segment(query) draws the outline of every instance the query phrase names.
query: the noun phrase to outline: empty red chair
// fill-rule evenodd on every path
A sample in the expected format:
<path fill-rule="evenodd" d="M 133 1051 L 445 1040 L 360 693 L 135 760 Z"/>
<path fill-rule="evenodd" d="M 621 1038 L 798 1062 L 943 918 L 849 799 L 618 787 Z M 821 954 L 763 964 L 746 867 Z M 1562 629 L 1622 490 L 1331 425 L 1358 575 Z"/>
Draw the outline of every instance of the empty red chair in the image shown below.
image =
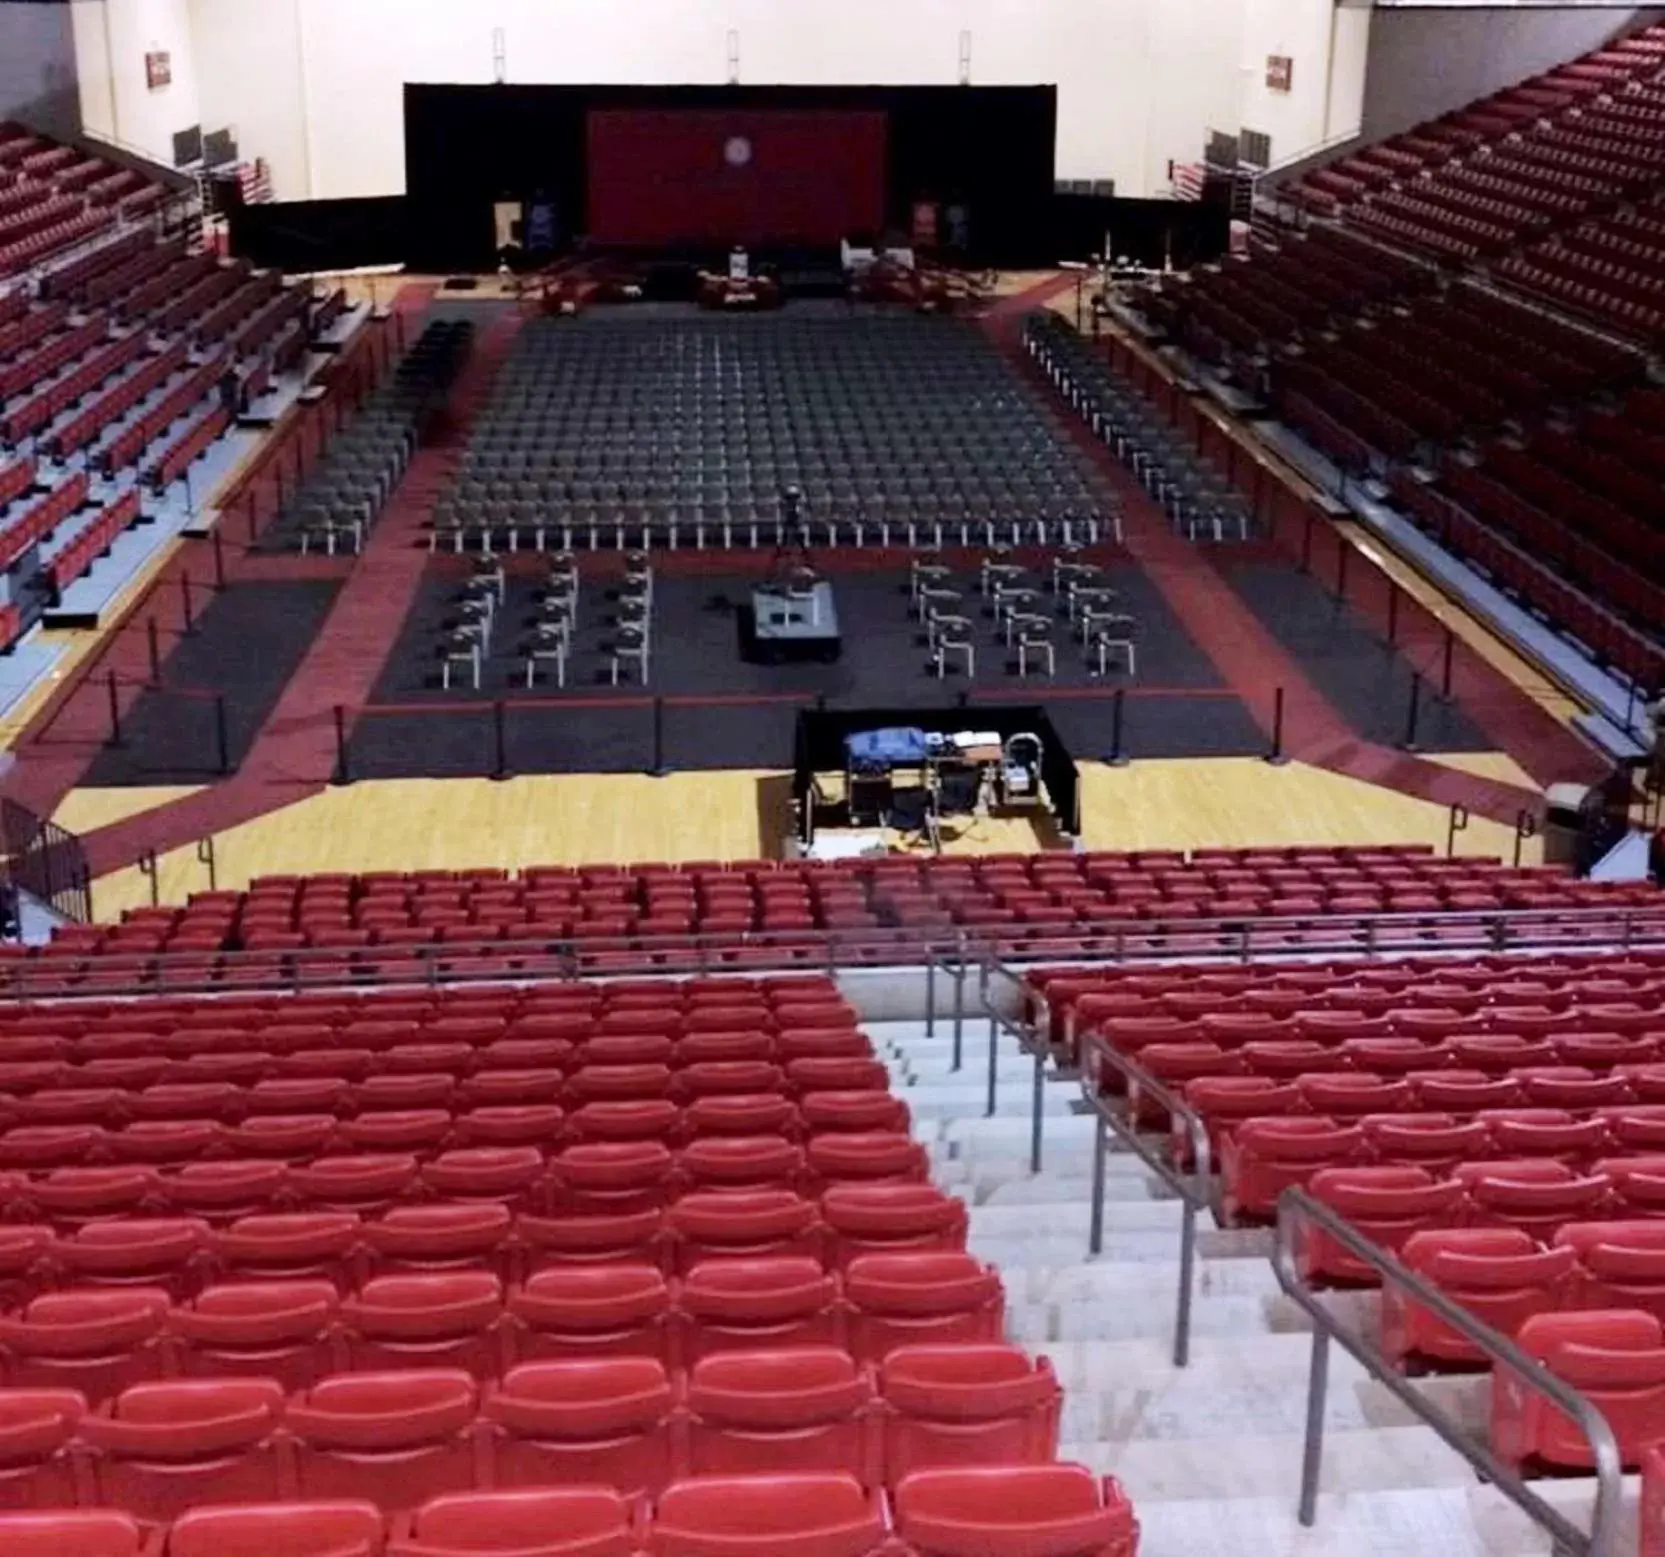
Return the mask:
<path fill-rule="evenodd" d="M 1527 1158 L 1462 1164 L 1453 1171 L 1453 1177 L 1463 1184 L 1470 1204 L 1470 1220 L 1479 1225 L 1516 1227 L 1541 1240 L 1548 1240 L 1563 1223 L 1598 1216 L 1611 1188 L 1611 1180 L 1604 1174 L 1581 1175 L 1566 1164 L 1551 1158 Z"/>
<path fill-rule="evenodd" d="M 1387 1078 L 1344 1072 L 1304 1075 L 1297 1078 L 1297 1086 L 1307 1109 L 1314 1114 L 1342 1119 L 1353 1119 L 1376 1114 L 1390 1114 L 1410 1108 L 1413 1096 L 1411 1086 L 1403 1077 Z"/>
<path fill-rule="evenodd" d="M 1495 1157 L 1536 1157 L 1572 1160 L 1598 1155 L 1607 1144 L 1606 1122 L 1599 1116 L 1579 1117 L 1560 1107 L 1519 1107 L 1504 1109 L 1482 1109 L 1475 1117 L 1488 1128 Z"/>
<path fill-rule="evenodd" d="M 879 1367 L 880 1390 L 886 1409 L 883 1434 L 883 1476 L 891 1488 L 914 1470 L 953 1465 L 1046 1462 L 1056 1454 L 1062 1392 L 1046 1358 L 1032 1359 L 1018 1346 L 991 1344 L 906 1346 L 892 1350 Z"/>
<path fill-rule="evenodd" d="M 52 1509 L 43 1511 L 0 1513 L 0 1548 L 10 1557 L 143 1557 L 158 1551 L 131 1513 L 113 1509 Z"/>
<path fill-rule="evenodd" d="M 908 1132 L 912 1116 L 905 1101 L 885 1091 L 858 1090 L 854 1091 L 813 1091 L 804 1093 L 799 1097 L 798 1112 L 806 1131 L 813 1135 L 826 1132 Z"/>
<path fill-rule="evenodd" d="M 656 1358 L 667 1365 L 675 1359 L 672 1293 L 660 1268 L 644 1263 L 559 1264 L 535 1271 L 507 1296 L 511 1354 L 520 1358 L 636 1355 Z"/>
<path fill-rule="evenodd" d="M 314 1211 L 297 1213 L 262 1213 L 244 1217 L 212 1233 L 210 1246 L 217 1264 L 226 1274 L 270 1277 L 322 1275 L 344 1289 L 357 1279 L 355 1255 L 361 1236 L 361 1220 L 356 1213 L 345 1211 Z"/>
<path fill-rule="evenodd" d="M 1665 1337 L 1658 1317 L 1635 1310 L 1619 1309 L 1539 1314 L 1523 1323 L 1517 1337 L 1518 1345 L 1588 1400 L 1604 1416 L 1614 1435 L 1627 1470 L 1638 1466 L 1644 1446 L 1659 1440 L 1661 1415 L 1665 1410 Z M 1593 1470 L 1593 1458 L 1583 1434 L 1571 1420 L 1536 1393 L 1527 1390 L 1506 1370 L 1497 1370 L 1492 1383 L 1491 1446 L 1504 1462 L 1516 1466 L 1528 1463 L 1558 1469 Z"/>
<path fill-rule="evenodd" d="M 189 1301 L 172 1308 L 168 1327 L 177 1341 L 181 1371 L 195 1376 L 258 1375 L 278 1380 L 287 1392 L 305 1389 L 320 1378 L 347 1366 L 346 1352 L 336 1330 L 340 1301 L 334 1282 L 322 1277 L 228 1282 L 209 1286 Z"/>
<path fill-rule="evenodd" d="M 87 1410 L 87 1399 L 76 1390 L 57 1388 L 0 1388 L 0 1509 L 11 1510 L 71 1506 L 78 1501 L 77 1477 L 68 1449 Z"/>
<path fill-rule="evenodd" d="M 894 1492 L 896 1534 L 917 1557 L 1135 1557 L 1139 1530 L 1130 1502 L 1114 1478 L 1098 1479 L 1080 1465 L 1048 1464 L 922 1470 L 906 1478 Z"/>
<path fill-rule="evenodd" d="M 176 1379 L 132 1386 L 84 1420 L 80 1434 L 93 1448 L 96 1501 L 126 1508 L 148 1520 L 169 1520 L 198 1503 L 277 1499 L 285 1495 L 275 1434 L 282 1417 L 285 1391 L 274 1378 Z"/>
<path fill-rule="evenodd" d="M 682 1133 L 682 1108 L 670 1098 L 604 1100 L 587 1103 L 572 1112 L 568 1122 L 571 1136 L 579 1142 L 630 1141 L 675 1141 Z"/>
<path fill-rule="evenodd" d="M 1357 1161 L 1363 1146 L 1363 1134 L 1357 1125 L 1338 1126 L 1334 1119 L 1298 1117 L 1248 1119 L 1225 1145 L 1222 1158 L 1225 1214 L 1229 1221 L 1244 1216 L 1267 1218 L 1275 1214 L 1277 1198 L 1284 1188 L 1308 1183 L 1314 1173 L 1323 1168 L 1350 1165 Z"/>
<path fill-rule="evenodd" d="M 679 1287 L 678 1304 L 686 1323 L 682 1341 L 690 1362 L 717 1351 L 805 1345 L 843 1346 L 844 1317 L 838 1302 L 838 1282 L 808 1256 L 780 1256 L 767 1258 L 707 1260 L 691 1268 Z"/>
<path fill-rule="evenodd" d="M 578 1144 L 555 1154 L 550 1163 L 555 1208 L 565 1211 L 596 1214 L 625 1215 L 662 1206 L 675 1163 L 670 1149 L 660 1140 L 602 1141 Z"/>
<path fill-rule="evenodd" d="M 363 1239 L 380 1274 L 395 1271 L 427 1272 L 481 1266 L 489 1267 L 503 1280 L 510 1276 L 514 1216 L 509 1206 L 496 1201 L 441 1202 L 396 1207 L 363 1226 Z"/>
<path fill-rule="evenodd" d="M 773 1557 L 788 1550 L 798 1557 L 875 1557 L 889 1549 L 883 1510 L 877 1493 L 866 1493 L 854 1477 L 832 1473 L 785 1473 L 691 1478 L 671 1484 L 659 1498 L 647 1538 L 650 1557 Z"/>
<path fill-rule="evenodd" d="M 1414 1233 L 1454 1224 L 1460 1217 L 1463 1205 L 1463 1187 L 1451 1179 L 1436 1179 L 1424 1168 L 1410 1165 L 1324 1169 L 1314 1175 L 1308 1187 L 1313 1197 L 1333 1208 L 1376 1245 L 1390 1252 L 1398 1252 Z M 1308 1280 L 1375 1285 L 1377 1271 L 1319 1229 L 1312 1229 L 1297 1254 Z"/>
<path fill-rule="evenodd" d="M 642 1355 L 539 1361 L 509 1369 L 498 1386 L 487 1389 L 480 1415 L 492 1425 L 490 1449 L 494 1485 L 508 1486 L 593 1483 L 608 1485 L 631 1497 L 656 1494 L 675 1474 L 674 1414 L 677 1402 L 670 1377 L 662 1360 Z"/>
<path fill-rule="evenodd" d="M 557 1104 L 505 1101 L 496 1103 L 482 1103 L 454 1116 L 454 1135 L 458 1146 L 551 1146 L 561 1138 L 565 1114 Z"/>
<path fill-rule="evenodd" d="M 828 1188 L 821 1198 L 821 1214 L 827 1230 L 827 1259 L 832 1266 L 842 1267 L 861 1253 L 947 1251 L 964 1249 L 968 1220 L 965 1203 L 927 1183 L 840 1183 Z"/>
<path fill-rule="evenodd" d="M 517 1254 L 531 1271 L 553 1263 L 598 1262 L 665 1263 L 669 1242 L 664 1232 L 664 1213 L 656 1206 L 625 1213 L 584 1213 L 544 1216 L 520 1212 L 515 1219 Z"/>
<path fill-rule="evenodd" d="M 280 1202 L 288 1183 L 288 1166 L 280 1160 L 240 1159 L 224 1161 L 194 1161 L 185 1163 L 159 1177 L 159 1193 L 171 1207 L 182 1213 L 214 1221 L 228 1221 L 244 1215 L 256 1214 Z"/>
<path fill-rule="evenodd" d="M 295 1163 L 310 1159 L 324 1152 L 335 1140 L 339 1121 L 332 1113 L 301 1113 L 295 1114 L 252 1115 L 237 1125 L 226 1127 L 225 1136 L 228 1149 L 240 1157 L 274 1157 Z"/>
<path fill-rule="evenodd" d="M 930 1175 L 929 1155 L 923 1145 L 902 1132 L 836 1132 L 813 1136 L 806 1147 L 809 1172 L 823 1190 L 837 1183 L 862 1182 L 926 1182 Z"/>
<path fill-rule="evenodd" d="M 502 1362 L 503 1289 L 498 1276 L 484 1269 L 386 1275 L 373 1278 L 341 1304 L 353 1368 L 366 1371 L 407 1367 L 466 1369 L 479 1378 L 496 1377 Z"/>
<path fill-rule="evenodd" d="M 77 1389 L 91 1400 L 108 1397 L 135 1383 L 149 1381 L 162 1373 L 162 1342 L 169 1304 L 169 1292 L 155 1287 L 76 1288 L 40 1294 L 23 1307 L 0 1316 L 0 1346 L 8 1382 L 19 1386 Z"/>
<path fill-rule="evenodd" d="M 474 1484 L 473 1426 L 478 1396 L 473 1377 L 460 1369 L 333 1374 L 290 1400 L 286 1421 L 296 1440 L 300 1496 L 308 1498 L 367 1497 L 387 1511 L 409 1508 L 440 1493 L 467 1490 Z"/>
<path fill-rule="evenodd" d="M 878 1362 L 897 1346 L 926 1343 L 999 1341 L 1003 1338 L 1004 1294 L 998 1273 L 964 1252 L 865 1254 L 850 1261 L 845 1273 L 845 1293 L 852 1307 L 850 1348 L 860 1358 Z"/>
<path fill-rule="evenodd" d="M 1639 1309 L 1665 1319 L 1665 1220 L 1614 1220 L 1574 1223 L 1563 1227 L 1555 1234 L 1555 1246 L 1573 1248 L 1579 1263 L 1572 1280 L 1571 1306 L 1596 1309 L 1613 1308 Z"/>
<path fill-rule="evenodd" d="M 631 1503 L 612 1486 L 570 1485 L 441 1495 L 396 1521 L 388 1546 L 389 1557 L 557 1557 L 634 1557 L 638 1544 L 632 1525 Z"/>
<path fill-rule="evenodd" d="M 159 1181 L 154 1170 L 144 1165 L 129 1164 L 116 1166 L 56 1168 L 30 1182 L 26 1196 L 42 1218 L 65 1224 L 91 1219 L 154 1210 L 160 1203 Z"/>
<path fill-rule="evenodd" d="M 486 1200 L 517 1205 L 534 1203 L 547 1176 L 545 1156 L 534 1145 L 465 1147 L 443 1152 L 422 1166 L 420 1173 L 422 1184 L 437 1196 L 455 1200 Z"/>
<path fill-rule="evenodd" d="M 386 1544 L 383 1511 L 373 1502 L 360 1499 L 329 1501 L 213 1505 L 192 1509 L 175 1520 L 169 1534 L 166 1557 L 325 1557 L 380 1557 Z"/>
<path fill-rule="evenodd" d="M 1491 1327 L 1512 1336 L 1530 1316 L 1557 1307 L 1567 1289 L 1576 1258 L 1571 1248 L 1543 1249 L 1520 1229 L 1493 1227 L 1419 1232 L 1407 1240 L 1400 1254 L 1404 1263 Z M 1386 1353 L 1395 1360 L 1420 1359 L 1446 1363 L 1477 1363 L 1484 1355 L 1425 1307 L 1389 1283 L 1383 1291 L 1382 1338 Z"/>
<path fill-rule="evenodd" d="M 1446 1171 L 1459 1162 L 1489 1155 L 1490 1136 L 1483 1121 L 1461 1120 L 1447 1113 L 1407 1113 L 1366 1117 L 1360 1120 L 1368 1153 L 1380 1162 L 1423 1166 L 1435 1171 Z"/>
<path fill-rule="evenodd" d="M 667 1224 L 675 1239 L 674 1255 L 677 1269 L 685 1271 L 701 1259 L 717 1256 L 807 1255 L 820 1260 L 824 1241 L 818 1204 L 788 1189 L 730 1190 L 694 1191 L 667 1208 Z"/>
<path fill-rule="evenodd" d="M 789 1098 L 774 1092 L 702 1095 L 678 1112 L 678 1122 L 689 1139 L 697 1139 L 706 1136 L 761 1135 L 795 1137 L 802 1133 L 799 1109 Z"/>
<path fill-rule="evenodd" d="M 49 1282 L 50 1274 L 45 1264 L 55 1241 L 51 1227 L 37 1224 L 0 1225 L 0 1308 L 13 1307 L 25 1302 Z"/>
<path fill-rule="evenodd" d="M 294 1193 L 314 1209 L 355 1211 L 365 1215 L 378 1211 L 411 1194 L 418 1180 L 418 1161 L 409 1153 L 371 1153 L 320 1158 L 309 1164 L 292 1166 L 289 1182 Z"/>
<path fill-rule="evenodd" d="M 688 1375 L 685 1398 L 689 1419 L 689 1468 L 697 1474 L 726 1474 L 764 1467 L 772 1471 L 832 1470 L 848 1472 L 868 1486 L 880 1480 L 878 1423 L 872 1378 L 843 1350 L 823 1346 L 720 1353 L 700 1359 Z"/>

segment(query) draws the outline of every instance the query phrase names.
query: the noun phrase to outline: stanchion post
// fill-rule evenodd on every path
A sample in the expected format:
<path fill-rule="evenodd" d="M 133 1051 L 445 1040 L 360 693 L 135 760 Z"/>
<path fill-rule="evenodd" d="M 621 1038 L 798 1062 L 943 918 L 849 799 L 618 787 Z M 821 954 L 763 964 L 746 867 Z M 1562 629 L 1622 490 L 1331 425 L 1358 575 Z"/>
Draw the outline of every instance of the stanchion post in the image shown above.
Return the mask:
<path fill-rule="evenodd" d="M 1406 724 L 1401 745 L 1404 750 L 1414 752 L 1417 748 L 1417 734 L 1422 686 L 1422 677 L 1420 672 L 1413 669 L 1407 705 Z"/>
<path fill-rule="evenodd" d="M 1305 518 L 1299 565 L 1301 573 L 1311 572 L 1311 562 L 1315 515 L 1309 507 L 1305 513 Z"/>
<path fill-rule="evenodd" d="M 120 748 L 123 743 L 119 687 L 116 670 L 112 669 L 107 673 L 107 683 L 109 730 L 106 745 L 111 748 Z"/>
<path fill-rule="evenodd" d="M 226 587 L 223 548 L 223 539 L 217 522 L 211 534 L 215 590 L 222 590 Z"/>
<path fill-rule="evenodd" d="M 1448 701 L 1452 695 L 1452 679 L 1455 637 L 1453 630 L 1446 626 L 1442 647 L 1440 694 L 1441 698 Z"/>
<path fill-rule="evenodd" d="M 1347 594 L 1348 570 L 1349 556 L 1351 549 L 1339 536 L 1337 542 L 1336 587 L 1336 602 L 1338 606 L 1345 602 Z"/>
<path fill-rule="evenodd" d="M 1274 690 L 1273 726 L 1270 743 L 1265 759 L 1269 765 L 1277 766 L 1286 765 L 1288 760 L 1284 750 L 1284 723 L 1286 692 L 1281 685 Z"/>
<path fill-rule="evenodd" d="M 336 748 L 336 760 L 331 782 L 337 785 L 345 785 L 351 782 L 348 745 L 345 720 L 345 705 L 335 704 L 333 710 L 333 714 Z"/>
<path fill-rule="evenodd" d="M 182 631 L 187 637 L 195 633 L 192 586 L 190 575 L 184 572 L 180 579 L 182 618 Z"/>
<path fill-rule="evenodd" d="M 501 698 L 493 701 L 494 757 L 494 764 L 491 776 L 493 780 L 501 781 L 509 778 L 506 731 L 506 704 Z"/>
<path fill-rule="evenodd" d="M 155 617 L 151 615 L 146 622 L 147 650 L 150 683 L 154 686 L 159 686 L 161 682 L 161 664 L 158 627 Z"/>
<path fill-rule="evenodd" d="M 221 775 L 228 775 L 232 770 L 230 752 L 226 699 L 224 693 L 215 696 L 215 725 L 218 771 Z"/>
<path fill-rule="evenodd" d="M 1454 858 L 1456 837 L 1459 832 L 1466 830 L 1469 824 L 1469 813 L 1465 807 L 1459 803 L 1454 803 L 1449 807 L 1448 827 L 1446 845 L 1446 858 Z"/>
<path fill-rule="evenodd" d="M 1400 593 L 1400 589 L 1396 582 L 1390 579 L 1387 609 L 1387 645 L 1392 647 L 1397 646 Z"/>
<path fill-rule="evenodd" d="M 664 702 L 662 696 L 655 696 L 652 703 L 651 714 L 651 723 L 652 754 L 649 772 L 650 776 L 661 777 L 666 773 L 664 738 Z"/>
<path fill-rule="evenodd" d="M 1114 693 L 1112 705 L 1112 728 L 1111 749 L 1107 764 L 1114 767 L 1124 767 L 1129 765 L 1130 760 L 1126 753 L 1124 741 L 1125 731 L 1125 688 L 1118 687 Z"/>

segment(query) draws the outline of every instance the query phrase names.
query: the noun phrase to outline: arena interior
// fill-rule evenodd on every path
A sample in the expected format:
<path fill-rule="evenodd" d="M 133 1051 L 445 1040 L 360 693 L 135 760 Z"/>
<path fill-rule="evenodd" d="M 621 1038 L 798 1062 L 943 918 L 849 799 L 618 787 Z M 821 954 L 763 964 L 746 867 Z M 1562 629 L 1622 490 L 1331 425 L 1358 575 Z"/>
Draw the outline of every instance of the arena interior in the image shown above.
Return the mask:
<path fill-rule="evenodd" d="M 0 36 L 0 1553 L 7 1557 L 920 1557 L 1665 1557 L 1665 17 L 1648 7 L 1307 0 L 967 0 L 957 7 L 512 0 L 450 8 L 415 0 L 2 0 Z"/>

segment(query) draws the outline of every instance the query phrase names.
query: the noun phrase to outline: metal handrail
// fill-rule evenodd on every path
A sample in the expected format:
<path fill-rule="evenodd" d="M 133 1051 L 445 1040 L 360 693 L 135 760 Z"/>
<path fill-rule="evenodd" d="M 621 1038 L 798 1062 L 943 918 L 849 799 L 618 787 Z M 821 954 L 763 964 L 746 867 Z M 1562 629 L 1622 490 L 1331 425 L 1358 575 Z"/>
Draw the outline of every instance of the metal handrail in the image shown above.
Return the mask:
<path fill-rule="evenodd" d="M 965 931 L 961 930 L 957 936 L 952 957 L 930 946 L 925 947 L 923 959 L 926 973 L 926 1037 L 935 1037 L 937 1012 L 937 974 L 939 969 L 953 984 L 952 1011 L 952 1072 L 960 1072 L 963 1062 L 964 989 L 968 972 L 967 939 Z"/>
<path fill-rule="evenodd" d="M 1095 1115 L 1095 1130 L 1089 1249 L 1094 1256 L 1102 1252 L 1108 1136 L 1113 1133 L 1178 1198 L 1182 1206 L 1179 1269 L 1173 1355 L 1176 1368 L 1188 1365 L 1191 1328 L 1198 1212 L 1217 1210 L 1212 1183 L 1212 1149 L 1204 1119 L 1174 1092 L 1109 1043 L 1103 1035 L 1091 1031 L 1082 1038 L 1082 1094 Z M 1137 1129 L 1139 1104 L 1146 1100 L 1166 1110 L 1170 1119 L 1169 1141 L 1184 1140 L 1193 1170 L 1182 1174 L 1172 1158 Z M 1115 1094 L 1107 1094 L 1102 1084 L 1106 1070 L 1120 1076 L 1125 1083 L 1126 1111 L 1115 1107 Z"/>
<path fill-rule="evenodd" d="M 1367 1238 L 1331 1209 L 1296 1187 L 1281 1195 L 1272 1263 L 1281 1288 L 1314 1322 L 1299 1511 L 1302 1526 L 1314 1524 L 1322 1455 L 1330 1340 L 1334 1340 L 1480 1474 L 1551 1535 L 1557 1549 L 1579 1557 L 1616 1557 L 1623 1464 L 1616 1438 L 1602 1414 L 1585 1398 L 1507 1337 L 1495 1331 Z M 1488 1447 L 1470 1439 L 1451 1418 L 1411 1385 L 1374 1343 L 1340 1323 L 1301 1276 L 1297 1260 L 1298 1234 L 1314 1227 L 1453 1329 L 1488 1359 L 1493 1371 L 1505 1370 L 1577 1425 L 1590 1449 L 1596 1480 L 1595 1503 L 1589 1532 L 1579 1529 Z"/>
<path fill-rule="evenodd" d="M 1024 986 L 1022 975 L 1001 961 L 995 951 L 986 952 L 979 964 L 978 991 L 980 1008 L 988 1023 L 987 1088 L 985 1117 L 994 1117 L 997 1108 L 999 1043 L 1002 1032 L 1015 1040 L 1021 1052 L 1030 1057 L 1033 1064 L 1031 1105 L 1030 1172 L 1039 1173 L 1042 1165 L 1042 1127 L 1046 1066 L 1051 1054 L 1050 1045 L 1030 1026 L 1013 1021 L 995 1007 L 990 998 L 991 984 L 996 978 L 1006 980 L 1022 997 Z"/>
<path fill-rule="evenodd" d="M 919 964 L 930 948 L 941 950 L 963 936 L 968 960 L 997 955 L 1006 964 L 1106 965 L 1183 960 L 1239 962 L 1321 955 L 1452 954 L 1564 947 L 1665 945 L 1665 910 L 1661 908 L 1578 908 L 1247 919 L 1130 920 L 1107 926 L 1071 924 L 1021 926 L 1029 941 L 1015 941 L 1010 930 L 925 927 L 809 932 L 754 931 L 728 935 L 472 941 L 361 948 L 323 946 L 261 951 L 47 953 L 0 963 L 0 992 L 64 994 L 63 980 L 79 971 L 97 970 L 97 994 L 224 988 L 227 975 L 245 974 L 238 987 L 249 989 L 378 982 L 371 969 L 343 967 L 349 958 L 414 953 L 422 982 L 474 982 L 557 975 L 810 969 L 856 965 Z M 477 957 L 500 965 L 480 972 L 465 966 Z M 403 970 L 384 982 L 410 982 Z M 129 986 L 113 977 L 124 971 L 133 975 Z M 1215 942 L 1216 950 L 1196 949 L 1197 941 Z"/>

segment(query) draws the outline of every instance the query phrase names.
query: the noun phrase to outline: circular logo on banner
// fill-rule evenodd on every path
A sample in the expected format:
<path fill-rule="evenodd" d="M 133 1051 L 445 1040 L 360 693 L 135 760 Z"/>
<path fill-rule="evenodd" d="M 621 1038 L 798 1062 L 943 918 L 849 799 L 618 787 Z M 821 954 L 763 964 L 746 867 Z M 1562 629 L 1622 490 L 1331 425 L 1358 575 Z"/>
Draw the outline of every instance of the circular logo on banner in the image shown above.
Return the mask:
<path fill-rule="evenodd" d="M 744 167 L 751 161 L 753 152 L 752 144 L 746 136 L 735 135 L 729 138 L 724 145 L 724 160 L 730 167 Z"/>

